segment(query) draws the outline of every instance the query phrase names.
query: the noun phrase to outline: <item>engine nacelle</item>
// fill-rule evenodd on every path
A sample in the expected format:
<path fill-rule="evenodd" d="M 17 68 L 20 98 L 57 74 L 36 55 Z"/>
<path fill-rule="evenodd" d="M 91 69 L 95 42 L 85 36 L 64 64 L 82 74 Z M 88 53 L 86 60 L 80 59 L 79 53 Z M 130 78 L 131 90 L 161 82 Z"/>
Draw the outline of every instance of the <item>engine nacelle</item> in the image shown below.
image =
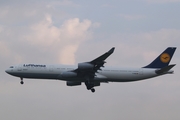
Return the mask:
<path fill-rule="evenodd" d="M 77 73 L 73 72 L 65 71 L 67 72 L 63 72 L 60 74 L 60 78 L 70 78 L 78 76 L 77 75 Z"/>
<path fill-rule="evenodd" d="M 95 66 L 90 63 L 84 62 L 86 63 L 78 63 L 78 69 L 81 70 L 92 70 L 94 67 Z"/>
<path fill-rule="evenodd" d="M 76 86 L 81 85 L 81 82 L 68 81 L 66 83 L 67 86 Z"/>

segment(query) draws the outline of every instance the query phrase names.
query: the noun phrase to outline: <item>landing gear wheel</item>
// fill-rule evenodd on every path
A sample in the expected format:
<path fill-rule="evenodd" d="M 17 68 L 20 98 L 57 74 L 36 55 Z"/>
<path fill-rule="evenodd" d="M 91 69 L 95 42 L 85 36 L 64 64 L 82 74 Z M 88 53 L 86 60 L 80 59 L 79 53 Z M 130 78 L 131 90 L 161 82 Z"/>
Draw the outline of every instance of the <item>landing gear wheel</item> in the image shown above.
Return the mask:
<path fill-rule="evenodd" d="M 21 80 L 20 84 L 24 84 L 23 80 L 22 82 Z"/>
<path fill-rule="evenodd" d="M 92 87 L 91 92 L 93 92 L 94 94 L 95 90 L 94 87 L 93 89 Z"/>

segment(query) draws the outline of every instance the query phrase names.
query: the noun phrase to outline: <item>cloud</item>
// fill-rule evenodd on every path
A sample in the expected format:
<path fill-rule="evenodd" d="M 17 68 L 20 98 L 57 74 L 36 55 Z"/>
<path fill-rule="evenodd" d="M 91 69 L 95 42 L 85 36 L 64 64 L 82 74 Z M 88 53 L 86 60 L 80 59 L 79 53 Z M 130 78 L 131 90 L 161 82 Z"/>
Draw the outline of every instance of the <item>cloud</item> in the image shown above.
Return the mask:
<path fill-rule="evenodd" d="M 96 26 L 97 23 L 93 24 L 91 21 L 86 19 L 82 21 L 79 20 L 79 18 L 74 18 L 66 20 L 60 27 L 53 25 L 53 22 L 51 16 L 47 14 L 45 17 L 45 19 L 36 24 L 32 25 L 30 28 L 31 32 L 27 34 L 23 37 L 30 45 L 36 47 L 41 46 L 44 50 L 56 51 L 56 54 L 59 55 L 58 58 L 60 63 L 65 64 L 74 64 L 75 60 L 74 55 L 80 44 L 85 41 L 90 39 L 92 35 L 90 31 L 89 30 L 91 27 Z M 58 50 L 58 51 L 55 50 L 59 49 Z"/>
<path fill-rule="evenodd" d="M 63 20 L 62 19 L 68 16 L 68 18 L 72 18 L 66 11 L 66 10 L 60 8 L 69 8 L 73 10 L 75 6 L 76 8 L 78 5 L 68 0 L 58 1 L 51 1 L 47 0 L 41 1 L 42 0 L 38 1 L 31 0 L 33 1 L 21 1 L 20 3 L 12 1 L 5 1 L 3 5 L 2 3 L 0 9 L 0 14 L 1 24 L 12 25 L 23 25 L 32 24 L 38 21 L 42 20 L 45 14 L 50 14 L 55 17 L 54 22 L 57 18 L 59 22 L 59 19 Z"/>
<path fill-rule="evenodd" d="M 78 48 L 83 42 L 88 40 L 92 38 L 92 32 L 93 28 L 96 28 L 100 26 L 100 23 L 95 23 L 97 22 L 92 23 L 91 21 L 87 19 L 81 20 L 76 17 L 72 17 L 64 18 L 65 14 L 67 14 L 62 11 L 58 11 L 58 14 L 62 14 L 58 17 L 54 7 L 60 6 L 73 7 L 77 7 L 78 5 L 68 0 L 60 1 L 59 2 L 55 1 L 50 2 L 45 0 L 44 2 L 40 1 L 41 4 L 31 4 L 18 7 L 22 5 L 14 3 L 7 6 L 3 5 L 0 9 L 0 17 L 2 22 L 0 25 L 0 34 L 1 42 L 0 44 L 2 49 L 3 49 L 0 53 L 3 56 L 9 57 L 13 58 L 13 62 L 17 64 L 17 63 L 28 62 L 42 62 L 49 63 L 51 60 L 51 63 L 74 64 L 75 60 L 74 56 Z M 49 55 L 51 59 L 45 59 Z M 9 51 L 5 53 L 3 50 Z M 51 17 L 55 15 L 57 17 Z M 10 60 L 9 58 L 6 59 Z"/>

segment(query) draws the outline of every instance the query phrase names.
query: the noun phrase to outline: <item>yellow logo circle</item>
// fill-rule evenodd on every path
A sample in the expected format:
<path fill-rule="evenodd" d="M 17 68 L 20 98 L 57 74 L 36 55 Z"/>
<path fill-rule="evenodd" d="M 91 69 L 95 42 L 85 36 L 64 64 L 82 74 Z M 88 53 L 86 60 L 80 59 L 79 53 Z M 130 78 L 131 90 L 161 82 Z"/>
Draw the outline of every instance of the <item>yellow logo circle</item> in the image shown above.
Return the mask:
<path fill-rule="evenodd" d="M 166 63 L 170 61 L 170 55 L 166 53 L 164 53 L 160 56 L 160 60 L 164 63 Z"/>

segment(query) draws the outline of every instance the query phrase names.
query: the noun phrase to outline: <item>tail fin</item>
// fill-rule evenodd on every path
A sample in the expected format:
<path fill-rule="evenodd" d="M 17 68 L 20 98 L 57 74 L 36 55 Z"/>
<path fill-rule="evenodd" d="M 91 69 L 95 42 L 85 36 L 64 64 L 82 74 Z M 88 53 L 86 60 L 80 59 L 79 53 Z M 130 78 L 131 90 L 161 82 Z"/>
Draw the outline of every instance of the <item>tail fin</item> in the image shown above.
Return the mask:
<path fill-rule="evenodd" d="M 172 58 L 174 53 L 176 49 L 176 47 L 168 47 L 165 51 L 160 54 L 155 60 L 148 65 L 142 68 L 162 68 L 168 66 L 170 61 L 171 61 L 171 57 Z"/>

